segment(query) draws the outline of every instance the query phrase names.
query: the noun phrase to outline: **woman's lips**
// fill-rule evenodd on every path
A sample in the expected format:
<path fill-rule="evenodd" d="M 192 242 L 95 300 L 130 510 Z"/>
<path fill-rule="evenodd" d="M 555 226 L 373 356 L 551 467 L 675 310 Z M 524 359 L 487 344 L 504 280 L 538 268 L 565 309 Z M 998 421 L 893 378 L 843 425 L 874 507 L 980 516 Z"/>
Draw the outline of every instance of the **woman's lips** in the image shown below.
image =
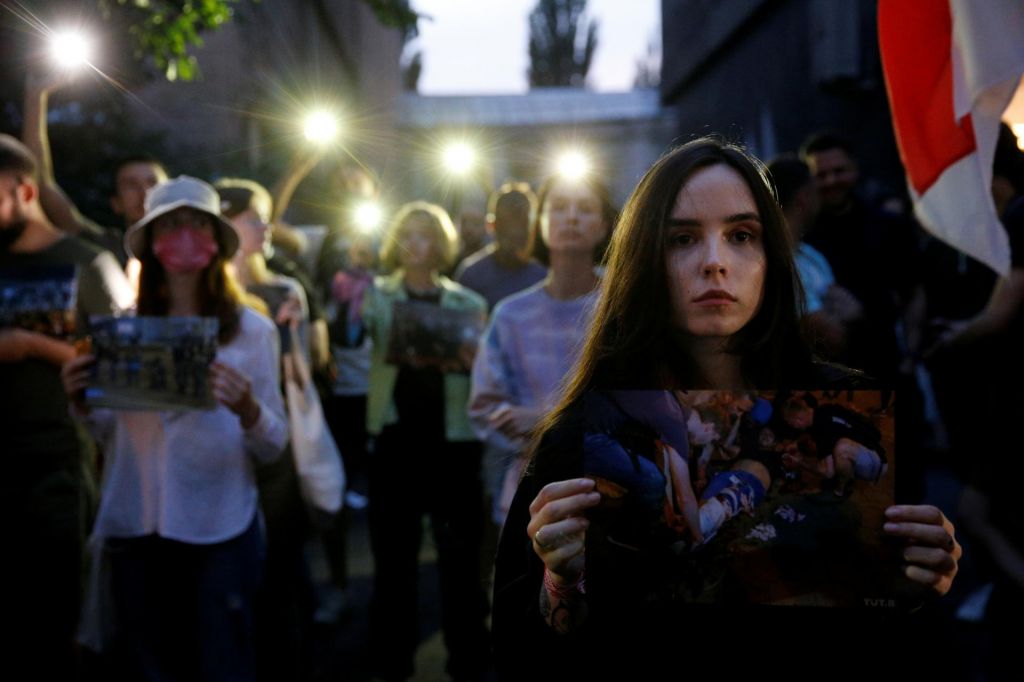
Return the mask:
<path fill-rule="evenodd" d="M 723 290 L 711 290 L 693 299 L 693 302 L 702 306 L 717 306 L 728 305 L 737 302 L 737 298 L 730 293 Z"/>

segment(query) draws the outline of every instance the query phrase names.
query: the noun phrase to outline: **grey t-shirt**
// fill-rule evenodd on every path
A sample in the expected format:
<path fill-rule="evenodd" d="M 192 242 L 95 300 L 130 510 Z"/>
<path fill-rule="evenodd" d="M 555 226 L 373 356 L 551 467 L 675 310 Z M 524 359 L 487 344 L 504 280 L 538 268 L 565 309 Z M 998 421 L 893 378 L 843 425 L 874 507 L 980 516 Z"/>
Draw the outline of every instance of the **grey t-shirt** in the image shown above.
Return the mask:
<path fill-rule="evenodd" d="M 547 268 L 532 259 L 519 268 L 509 269 L 499 265 L 494 255 L 494 248 L 492 244 L 468 257 L 460 266 L 454 277 L 457 282 L 482 295 L 486 300 L 490 311 L 502 299 L 526 289 L 544 279 L 547 274 Z"/>

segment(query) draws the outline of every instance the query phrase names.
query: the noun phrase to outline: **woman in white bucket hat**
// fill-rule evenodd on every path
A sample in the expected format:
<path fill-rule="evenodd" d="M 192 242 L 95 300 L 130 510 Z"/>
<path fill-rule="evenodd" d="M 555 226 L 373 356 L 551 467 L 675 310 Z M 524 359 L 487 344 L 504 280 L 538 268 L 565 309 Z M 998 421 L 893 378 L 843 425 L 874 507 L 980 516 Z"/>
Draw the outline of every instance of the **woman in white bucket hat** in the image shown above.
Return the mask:
<path fill-rule="evenodd" d="M 218 347 L 206 380 L 217 406 L 208 410 L 176 411 L 88 410 L 81 401 L 93 356 L 80 356 L 64 366 L 64 386 L 109 456 L 94 536 L 110 560 L 114 612 L 133 676 L 143 679 L 254 679 L 252 632 L 252 599 L 261 577 L 263 542 L 259 531 L 254 463 L 278 458 L 288 437 L 279 385 L 278 334 L 272 322 L 240 303 L 242 294 L 225 267 L 240 244 L 236 231 L 220 214 L 220 198 L 211 185 L 183 175 L 154 186 L 146 196 L 146 215 L 125 233 L 126 249 L 142 262 L 137 309 L 138 316 L 212 317 L 218 319 Z"/>

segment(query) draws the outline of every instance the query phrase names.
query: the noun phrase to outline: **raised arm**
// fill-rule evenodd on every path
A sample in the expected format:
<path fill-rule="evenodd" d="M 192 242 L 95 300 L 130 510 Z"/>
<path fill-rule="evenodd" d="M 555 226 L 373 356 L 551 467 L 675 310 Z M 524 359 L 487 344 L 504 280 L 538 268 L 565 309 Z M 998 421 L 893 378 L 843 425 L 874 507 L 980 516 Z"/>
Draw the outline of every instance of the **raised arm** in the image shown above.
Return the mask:
<path fill-rule="evenodd" d="M 37 158 L 39 165 L 40 204 L 50 221 L 61 230 L 72 234 L 89 233 L 97 236 L 103 232 L 102 228 L 81 214 L 77 208 L 56 182 L 49 142 L 47 120 L 49 95 L 64 83 L 59 77 L 46 76 L 31 68 L 26 77 L 22 140 Z"/>
<path fill-rule="evenodd" d="M 324 156 L 325 147 L 312 148 L 302 147 L 293 157 L 285 174 L 274 185 L 272 190 L 273 204 L 270 223 L 276 224 L 282 221 L 297 188 Z"/>

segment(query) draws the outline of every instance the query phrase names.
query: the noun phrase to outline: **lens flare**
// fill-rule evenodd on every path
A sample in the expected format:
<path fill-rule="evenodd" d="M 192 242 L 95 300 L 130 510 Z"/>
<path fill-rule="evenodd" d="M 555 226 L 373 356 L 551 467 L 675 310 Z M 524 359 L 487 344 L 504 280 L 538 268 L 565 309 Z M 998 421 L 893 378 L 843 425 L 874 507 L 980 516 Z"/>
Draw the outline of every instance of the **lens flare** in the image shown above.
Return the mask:
<path fill-rule="evenodd" d="M 560 176 L 573 181 L 580 180 L 590 173 L 592 165 L 586 154 L 578 150 L 569 150 L 560 154 L 555 163 L 556 173 Z"/>
<path fill-rule="evenodd" d="M 67 30 L 55 33 L 50 40 L 51 55 L 60 68 L 73 69 L 87 65 L 92 54 L 92 44 L 89 38 L 78 31 Z"/>
<path fill-rule="evenodd" d="M 353 219 L 356 226 L 359 230 L 365 233 L 370 233 L 376 230 L 383 220 L 383 212 L 380 206 L 374 202 L 365 202 L 356 206 L 353 212 Z"/>
<path fill-rule="evenodd" d="M 318 143 L 326 143 L 331 141 L 336 138 L 339 132 L 339 125 L 337 117 L 328 111 L 321 110 L 309 114 L 305 119 L 303 132 L 306 139 L 311 142 Z"/>
<path fill-rule="evenodd" d="M 466 142 L 458 142 L 451 144 L 445 148 L 443 155 L 443 161 L 446 168 L 452 173 L 459 175 L 463 175 L 469 172 L 474 166 L 476 162 L 476 152 Z"/>

